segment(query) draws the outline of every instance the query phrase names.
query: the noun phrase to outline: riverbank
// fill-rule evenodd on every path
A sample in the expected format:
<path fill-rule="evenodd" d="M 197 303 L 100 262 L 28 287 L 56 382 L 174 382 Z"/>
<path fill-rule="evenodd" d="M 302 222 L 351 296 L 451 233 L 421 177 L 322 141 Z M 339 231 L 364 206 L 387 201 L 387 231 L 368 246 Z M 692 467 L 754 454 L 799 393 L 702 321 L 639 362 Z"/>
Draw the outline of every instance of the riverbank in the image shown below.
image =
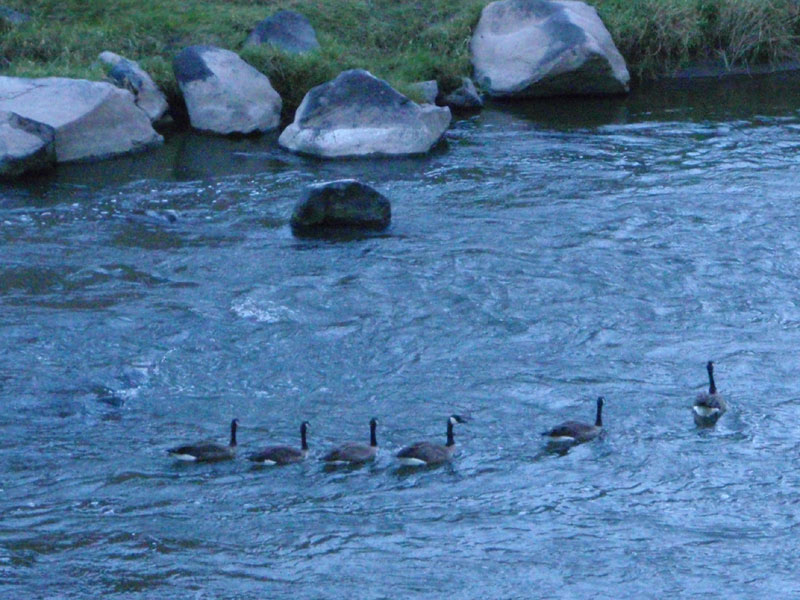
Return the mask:
<path fill-rule="evenodd" d="M 171 65 L 172 57 L 184 47 L 193 44 L 212 44 L 239 52 L 243 58 L 267 75 L 284 101 L 284 117 L 290 117 L 307 90 L 350 68 L 365 68 L 406 92 L 411 82 L 436 79 L 444 91 L 455 88 L 463 75 L 470 75 L 469 37 L 487 0 L 437 0 L 420 7 L 419 3 L 382 0 L 354 2 L 347 0 L 300 0 L 260 3 L 249 0 L 109 0 L 88 5 L 81 0 L 6 0 L 3 5 L 31 16 L 31 20 L 14 26 L 0 20 L 0 74 L 22 76 L 60 76 L 102 79 L 106 72 L 96 59 L 99 53 L 107 49 L 138 61 L 164 91 L 173 107 L 182 103 Z M 695 62 L 713 61 L 731 68 L 753 65 L 776 64 L 799 57 L 797 39 L 800 34 L 800 5 L 794 0 L 627 0 L 590 0 L 610 31 L 635 80 L 645 80 L 672 73 Z M 322 49 L 306 56 L 291 56 L 266 48 L 243 47 L 245 38 L 260 20 L 285 7 L 305 14 L 316 29 Z"/>

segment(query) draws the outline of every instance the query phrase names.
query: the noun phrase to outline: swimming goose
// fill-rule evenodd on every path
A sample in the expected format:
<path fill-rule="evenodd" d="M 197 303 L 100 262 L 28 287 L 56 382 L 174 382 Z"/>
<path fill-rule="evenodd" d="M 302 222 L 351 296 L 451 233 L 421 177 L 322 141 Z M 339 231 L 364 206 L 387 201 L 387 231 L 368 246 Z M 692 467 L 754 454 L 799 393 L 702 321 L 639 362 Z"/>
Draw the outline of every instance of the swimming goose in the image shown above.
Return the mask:
<path fill-rule="evenodd" d="M 553 444 L 577 444 L 587 442 L 597 437 L 602 431 L 602 409 L 604 402 L 604 398 L 600 396 L 597 400 L 596 420 L 594 425 L 572 421 L 565 422 L 541 434 L 548 437 L 548 443 Z"/>
<path fill-rule="evenodd" d="M 713 375 L 713 361 L 708 361 L 706 366 L 709 379 L 709 389 L 708 393 L 700 393 L 695 400 L 692 409 L 694 420 L 697 426 L 702 427 L 711 427 L 715 425 L 718 420 L 727 410 L 727 404 L 722 396 L 717 391 Z"/>
<path fill-rule="evenodd" d="M 308 450 L 306 435 L 310 424 L 305 420 L 301 425 L 300 429 L 301 435 L 301 448 L 297 448 L 283 445 L 270 446 L 248 456 L 248 460 L 264 465 L 283 465 L 295 463 L 303 461 L 306 457 Z"/>
<path fill-rule="evenodd" d="M 238 423 L 238 419 L 232 419 L 230 427 L 230 442 L 228 446 L 224 446 L 208 442 L 203 442 L 192 445 L 186 445 L 169 449 L 168 454 L 179 460 L 197 462 L 211 462 L 232 459 L 235 454 L 235 449 L 237 445 L 236 434 Z"/>
<path fill-rule="evenodd" d="M 408 466 L 437 465 L 449 461 L 452 457 L 455 451 L 455 445 L 453 429 L 455 423 L 464 423 L 467 421 L 458 415 L 452 415 L 448 418 L 447 425 L 447 440 L 445 445 L 440 445 L 425 441 L 416 443 L 406 447 L 399 451 L 396 455 L 401 464 Z"/>
<path fill-rule="evenodd" d="M 376 437 L 377 419 L 373 418 L 370 421 L 370 444 L 368 445 L 355 442 L 349 442 L 335 448 L 328 452 L 323 458 L 324 461 L 333 464 L 361 464 L 373 460 L 376 456 L 378 447 Z"/>

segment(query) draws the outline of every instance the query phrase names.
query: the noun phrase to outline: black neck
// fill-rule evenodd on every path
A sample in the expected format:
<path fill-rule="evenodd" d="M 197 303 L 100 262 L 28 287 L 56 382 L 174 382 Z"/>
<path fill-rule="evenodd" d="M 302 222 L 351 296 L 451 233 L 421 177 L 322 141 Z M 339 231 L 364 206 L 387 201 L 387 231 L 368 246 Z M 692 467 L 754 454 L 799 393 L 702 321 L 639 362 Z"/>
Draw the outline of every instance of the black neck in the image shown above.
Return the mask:
<path fill-rule="evenodd" d="M 446 446 L 452 446 L 455 444 L 454 437 L 454 429 L 452 421 L 448 419 L 447 434 L 447 439 Z"/>
<path fill-rule="evenodd" d="M 231 424 L 231 431 L 229 447 L 236 447 L 237 445 L 236 433 L 237 429 L 237 423 L 234 419 Z"/>
<path fill-rule="evenodd" d="M 307 452 L 308 448 L 306 436 L 306 426 L 302 424 L 301 429 L 301 449 Z"/>
<path fill-rule="evenodd" d="M 598 402 L 597 407 L 596 417 L 595 424 L 596 427 L 602 427 L 602 402 Z"/>
<path fill-rule="evenodd" d="M 376 428 L 376 424 L 374 421 L 370 423 L 370 446 L 375 447 L 377 447 Z"/>
<path fill-rule="evenodd" d="M 709 394 L 712 395 L 716 394 L 717 392 L 713 375 L 713 367 L 710 363 L 707 368 L 708 372 L 709 380 Z"/>

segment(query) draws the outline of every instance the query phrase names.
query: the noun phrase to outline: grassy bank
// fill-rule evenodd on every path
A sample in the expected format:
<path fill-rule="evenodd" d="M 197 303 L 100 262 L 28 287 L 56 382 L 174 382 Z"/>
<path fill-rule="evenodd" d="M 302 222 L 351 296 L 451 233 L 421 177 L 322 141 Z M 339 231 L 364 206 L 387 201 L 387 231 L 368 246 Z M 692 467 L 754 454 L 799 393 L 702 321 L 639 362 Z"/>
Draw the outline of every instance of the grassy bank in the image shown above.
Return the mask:
<path fill-rule="evenodd" d="M 0 0 L 0 4 L 31 15 L 34 19 L 21 26 L 0 25 L 0 74 L 27 76 L 55 75 L 101 79 L 104 72 L 95 60 L 100 51 L 110 50 L 140 62 L 172 100 L 179 96 L 171 67 L 171 57 L 187 44 L 213 44 L 240 52 L 243 58 L 267 74 L 283 98 L 288 117 L 310 87 L 328 80 L 346 68 L 363 67 L 403 89 L 409 82 L 435 78 L 446 89 L 471 72 L 468 47 L 472 29 L 486 0 L 279 0 L 106 0 L 97 3 L 84 0 Z M 665 74 L 695 60 L 718 59 L 733 67 L 800 57 L 800 2 L 796 0 L 589 0 L 599 11 L 636 79 L 644 79 Z M 292 57 L 266 49 L 243 48 L 244 39 L 258 21 L 284 7 L 304 13 L 316 28 L 322 50 L 307 57 Z"/>

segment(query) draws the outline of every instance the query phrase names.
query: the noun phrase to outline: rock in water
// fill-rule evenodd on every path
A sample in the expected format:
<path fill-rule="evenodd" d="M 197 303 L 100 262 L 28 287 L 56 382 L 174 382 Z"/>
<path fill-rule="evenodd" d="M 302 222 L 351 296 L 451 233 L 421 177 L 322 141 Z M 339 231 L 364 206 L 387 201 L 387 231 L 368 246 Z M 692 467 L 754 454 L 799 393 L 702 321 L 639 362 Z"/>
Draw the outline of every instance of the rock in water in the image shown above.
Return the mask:
<path fill-rule="evenodd" d="M 12 112 L 0 111 L 0 178 L 7 178 L 19 176 L 26 173 L 40 171 L 54 167 L 56 158 L 55 149 L 55 134 L 53 128 L 42 123 L 28 119 Z"/>
<path fill-rule="evenodd" d="M 478 93 L 472 80 L 467 77 L 463 77 L 461 86 L 443 98 L 443 104 L 456 111 L 475 111 L 483 108 L 483 101 Z"/>
<path fill-rule="evenodd" d="M 110 67 L 108 75 L 118 87 L 129 90 L 134 94 L 136 103 L 150 118 L 151 122 L 155 122 L 162 118 L 169 108 L 165 97 L 147 72 L 142 69 L 137 62 L 129 60 L 110 51 L 105 51 L 100 54 L 98 58 Z"/>
<path fill-rule="evenodd" d="M 594 8 L 582 2 L 567 0 L 502 0 L 488 4 L 483 10 L 470 44 L 476 82 L 493 97 L 541 97 L 559 95 L 597 95 L 625 93 L 629 90 L 629 75 L 625 62 Z"/>
<path fill-rule="evenodd" d="M 10 111 L 32 120 L 48 125 L 54 129 L 57 162 L 105 158 L 144 149 L 163 142 L 163 138 L 154 130 L 148 116 L 135 105 L 133 94 L 109 83 L 57 77 L 34 79 L 0 76 L 0 110 Z"/>
<path fill-rule="evenodd" d="M 289 53 L 300 54 L 309 52 L 318 49 L 319 45 L 314 28 L 305 16 L 293 11 L 281 11 L 260 22 L 247 38 L 246 43 L 255 45 L 270 44 L 281 50 Z"/>
<path fill-rule="evenodd" d="M 343 72 L 333 80 L 312 89 L 307 93 L 296 113 L 294 121 L 284 130 L 279 139 L 281 145 L 294 151 L 328 158 L 377 155 L 398 155 L 419 154 L 427 152 L 440 140 L 449 125 L 451 117 L 449 109 L 430 105 L 420 106 L 395 90 L 388 83 L 363 70 L 357 69 Z"/>
<path fill-rule="evenodd" d="M 174 58 L 173 69 L 186 103 L 192 128 L 223 134 L 245 134 L 268 131 L 279 126 L 282 101 L 266 76 L 240 58 L 236 53 L 212 46 L 191 46 L 184 49 Z"/>
<path fill-rule="evenodd" d="M 353 179 L 346 179 L 317 184 L 308 187 L 295 208 L 291 220 L 292 230 L 299 234 L 305 234 L 338 228 L 384 230 L 391 222 L 391 209 L 389 200 L 370 186 Z"/>
<path fill-rule="evenodd" d="M 417 92 L 422 98 L 425 103 L 431 104 L 435 104 L 438 96 L 439 96 L 439 91 L 438 82 L 435 80 L 429 80 L 412 83 L 411 88 Z"/>

